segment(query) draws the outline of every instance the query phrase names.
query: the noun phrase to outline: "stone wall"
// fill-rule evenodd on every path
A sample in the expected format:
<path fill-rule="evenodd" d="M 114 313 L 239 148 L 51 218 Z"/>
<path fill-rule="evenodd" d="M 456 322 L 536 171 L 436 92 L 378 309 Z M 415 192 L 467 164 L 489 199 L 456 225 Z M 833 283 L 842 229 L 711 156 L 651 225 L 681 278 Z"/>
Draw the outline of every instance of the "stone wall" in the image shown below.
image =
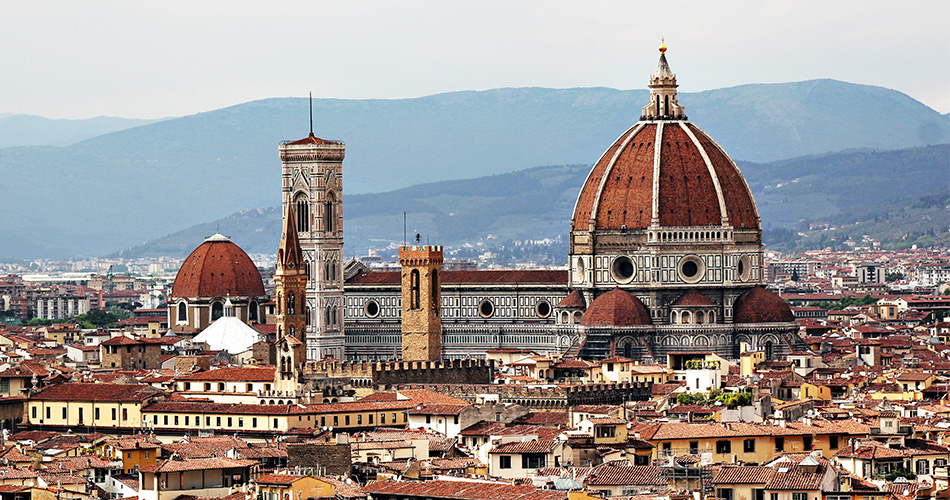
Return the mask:
<path fill-rule="evenodd" d="M 324 475 L 336 475 L 349 477 L 351 473 L 351 449 L 348 443 L 337 444 L 333 443 L 307 443 L 303 444 L 287 443 L 288 468 L 301 467 L 310 467 L 318 470 Z"/>

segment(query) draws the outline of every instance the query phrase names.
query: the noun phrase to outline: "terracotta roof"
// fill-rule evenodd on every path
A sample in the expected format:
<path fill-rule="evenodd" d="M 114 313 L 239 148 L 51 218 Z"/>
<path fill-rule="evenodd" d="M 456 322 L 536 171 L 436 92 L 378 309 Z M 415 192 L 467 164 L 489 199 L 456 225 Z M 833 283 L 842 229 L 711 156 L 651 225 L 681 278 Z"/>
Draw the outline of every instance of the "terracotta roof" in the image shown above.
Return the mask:
<path fill-rule="evenodd" d="M 62 383 L 45 388 L 33 397 L 33 399 L 42 400 L 69 401 L 87 401 L 91 400 L 100 401 L 133 402 L 142 402 L 162 392 L 149 385 L 98 383 Z"/>
<path fill-rule="evenodd" d="M 615 288 L 592 301 L 589 307 L 580 321 L 583 326 L 624 326 L 651 325 L 652 321 L 649 311 L 640 299 L 621 289 Z"/>
<path fill-rule="evenodd" d="M 733 324 L 751 323 L 795 322 L 795 318 L 789 306 L 781 297 L 762 287 L 758 286 L 745 292 L 736 299 L 733 308 Z"/>
<path fill-rule="evenodd" d="M 704 306 L 715 306 L 716 303 L 695 289 L 691 289 L 676 299 L 670 306 L 677 307 Z"/>
<path fill-rule="evenodd" d="M 264 296 L 264 288 L 261 276 L 256 266 L 243 250 L 228 239 L 208 239 L 195 249 L 183 262 L 175 279 L 170 297 L 224 297 L 228 295 L 235 296 Z"/>
<path fill-rule="evenodd" d="M 556 307 L 561 308 L 586 308 L 586 301 L 582 293 L 578 290 L 574 290 L 558 303 Z"/>
<path fill-rule="evenodd" d="M 587 482 L 588 486 L 632 485 L 653 486 L 664 486 L 668 484 L 668 480 L 660 477 L 660 468 L 651 466 L 634 466 L 610 463 L 595 467 L 588 477 Z"/>
<path fill-rule="evenodd" d="M 555 449 L 558 442 L 554 440 L 531 440 L 527 441 L 511 442 L 499 445 L 491 450 L 489 454 L 512 454 L 535 453 L 551 453 Z"/>
<path fill-rule="evenodd" d="M 218 458 L 182 459 L 170 459 L 148 466 L 139 468 L 140 471 L 158 473 L 188 471 L 216 469 L 223 469 L 249 467 L 260 463 L 253 460 L 238 460 L 220 457 Z"/>
<path fill-rule="evenodd" d="M 433 480 L 422 482 L 398 481 L 386 481 L 372 482 L 361 488 L 364 493 L 412 498 L 475 500 L 564 500 L 568 499 L 568 492 L 564 492 L 538 489 L 532 486 L 522 486 L 498 482 Z"/>
<path fill-rule="evenodd" d="M 723 466 L 717 471 L 712 480 L 712 484 L 764 484 L 768 482 L 775 470 L 771 467 L 759 466 Z"/>
<path fill-rule="evenodd" d="M 260 476 L 254 481 L 259 484 L 266 484 L 289 485 L 298 480 L 306 476 L 273 473 Z"/>
<path fill-rule="evenodd" d="M 342 144 L 341 142 L 328 140 L 323 139 L 316 137 L 311 133 L 309 136 L 302 139 L 286 142 L 282 144 L 289 145 L 297 145 L 320 144 Z"/>
<path fill-rule="evenodd" d="M 215 369 L 207 371 L 192 373 L 177 377 L 177 380 L 184 381 L 246 381 L 250 382 L 255 381 L 274 382 L 276 367 L 270 366 L 264 367 L 227 367 Z"/>
<path fill-rule="evenodd" d="M 732 161 L 701 129 L 689 122 L 680 127 L 676 122 L 665 125 L 661 139 L 657 144 L 657 124 L 648 123 L 638 130 L 639 124 L 627 131 L 611 145 L 594 166 L 579 194 L 572 219 L 572 230 L 588 230 L 590 220 L 596 220 L 596 229 L 644 229 L 650 226 L 654 203 L 654 176 L 655 148 L 660 146 L 657 203 L 660 226 L 721 226 L 722 219 L 716 186 L 705 161 L 708 157 L 721 188 L 727 215 L 731 224 L 738 228 L 758 228 L 757 212 L 751 193 L 738 169 Z M 687 130 L 695 136 L 699 145 L 694 143 Z"/>

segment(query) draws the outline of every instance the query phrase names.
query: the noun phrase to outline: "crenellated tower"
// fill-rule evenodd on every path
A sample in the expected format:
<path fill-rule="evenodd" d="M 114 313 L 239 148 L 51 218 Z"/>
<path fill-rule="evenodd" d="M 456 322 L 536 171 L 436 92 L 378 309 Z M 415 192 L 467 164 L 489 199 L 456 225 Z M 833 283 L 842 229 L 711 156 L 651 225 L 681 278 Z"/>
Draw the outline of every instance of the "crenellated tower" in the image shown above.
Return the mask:
<path fill-rule="evenodd" d="M 438 361 L 442 359 L 441 288 L 441 272 L 443 260 L 442 246 L 404 246 L 399 248 L 399 259 L 402 270 L 402 358 L 407 361 Z"/>
<path fill-rule="evenodd" d="M 306 302 L 297 306 L 305 318 L 306 332 L 303 337 L 307 359 L 316 360 L 327 358 L 344 359 L 343 281 L 342 164 L 345 154 L 345 145 L 341 142 L 321 139 L 311 134 L 302 140 L 284 142 L 278 147 L 282 166 L 282 206 L 286 215 L 288 206 L 293 205 L 294 221 L 302 254 L 304 271 L 308 278 L 306 284 Z"/>

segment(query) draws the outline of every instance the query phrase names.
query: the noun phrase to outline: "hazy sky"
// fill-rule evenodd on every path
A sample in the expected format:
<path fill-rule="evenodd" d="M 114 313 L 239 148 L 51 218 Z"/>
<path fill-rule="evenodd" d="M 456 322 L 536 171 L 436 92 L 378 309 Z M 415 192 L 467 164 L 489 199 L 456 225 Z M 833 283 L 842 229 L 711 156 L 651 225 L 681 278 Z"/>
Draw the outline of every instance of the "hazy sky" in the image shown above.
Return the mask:
<path fill-rule="evenodd" d="M 950 5 L 949 1 L 760 1 L 467 1 L 204 1 L 50 1 L 0 0 L 0 112 L 36 114 L 56 118 L 81 118 L 104 115 L 144 118 L 187 115 L 266 97 L 305 96 L 311 89 L 316 97 L 363 98 L 413 97 L 448 91 L 530 86 L 555 87 L 603 86 L 623 89 L 644 88 L 655 65 L 660 37 L 666 37 L 669 60 L 683 91 L 697 91 L 749 83 L 797 81 L 824 77 L 900 90 L 941 112 L 950 112 Z"/>

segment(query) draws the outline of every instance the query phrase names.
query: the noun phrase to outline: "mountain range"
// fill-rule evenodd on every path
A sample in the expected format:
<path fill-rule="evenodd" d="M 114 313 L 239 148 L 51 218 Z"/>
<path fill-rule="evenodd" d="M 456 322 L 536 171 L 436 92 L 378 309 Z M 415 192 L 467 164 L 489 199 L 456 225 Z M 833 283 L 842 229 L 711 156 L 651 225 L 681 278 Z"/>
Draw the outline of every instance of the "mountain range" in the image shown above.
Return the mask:
<path fill-rule="evenodd" d="M 32 115 L 5 113 L 0 113 L 0 148 L 19 146 L 67 146 L 83 140 L 109 133 L 157 122 L 163 119 L 133 119 L 103 116 L 84 119 L 53 119 Z"/>
<path fill-rule="evenodd" d="M 761 164 L 748 162 L 738 163 L 755 196 L 765 232 L 766 244 L 789 250 L 802 243 L 797 233 L 807 231 L 812 224 L 840 227 L 850 226 L 841 236 L 838 243 L 867 234 L 893 244 L 915 233 L 947 237 L 950 226 L 946 201 L 950 144 L 880 152 L 855 151 L 803 157 Z M 402 213 L 406 211 L 408 236 L 420 233 L 426 240 L 453 248 L 483 244 L 498 246 L 528 241 L 561 239 L 554 254 L 566 255 L 569 225 L 576 198 L 591 166 L 587 165 L 541 167 L 472 179 L 428 183 L 382 193 L 355 195 L 344 197 L 345 250 L 348 256 L 365 255 L 369 249 L 381 249 L 404 240 Z M 166 256 L 184 257 L 205 237 L 220 230 L 250 253 L 274 254 L 280 237 L 281 211 L 275 207 L 238 212 L 220 220 L 194 226 L 122 252 L 123 257 Z M 809 236 L 816 243 L 835 237 L 835 232 Z"/>
<path fill-rule="evenodd" d="M 134 246 L 193 225 L 280 203 L 280 168 L 276 147 L 281 140 L 303 138 L 309 129 L 307 99 L 276 97 L 109 133 L 66 146 L 20 146 L 0 149 L 0 197 L 6 205 L 0 257 L 49 258 L 99 255 Z M 647 92 L 597 88 L 563 89 L 524 88 L 450 93 L 411 99 L 383 100 L 318 99 L 313 102 L 316 135 L 347 142 L 344 183 L 348 233 L 361 227 L 356 207 L 362 195 L 428 183 L 510 173 L 539 165 L 592 164 L 617 136 L 636 121 Z M 829 80 L 816 80 L 783 84 L 760 84 L 679 95 L 691 119 L 716 139 L 737 160 L 766 162 L 856 148 L 883 150 L 950 142 L 948 117 L 894 90 Z M 460 205 L 454 217 L 480 217 Z M 506 199 L 503 204 L 521 204 L 521 199 Z M 403 204 L 396 213 L 413 210 Z M 565 183 L 563 196 L 573 196 Z M 412 204 L 423 197 L 413 194 Z"/>

